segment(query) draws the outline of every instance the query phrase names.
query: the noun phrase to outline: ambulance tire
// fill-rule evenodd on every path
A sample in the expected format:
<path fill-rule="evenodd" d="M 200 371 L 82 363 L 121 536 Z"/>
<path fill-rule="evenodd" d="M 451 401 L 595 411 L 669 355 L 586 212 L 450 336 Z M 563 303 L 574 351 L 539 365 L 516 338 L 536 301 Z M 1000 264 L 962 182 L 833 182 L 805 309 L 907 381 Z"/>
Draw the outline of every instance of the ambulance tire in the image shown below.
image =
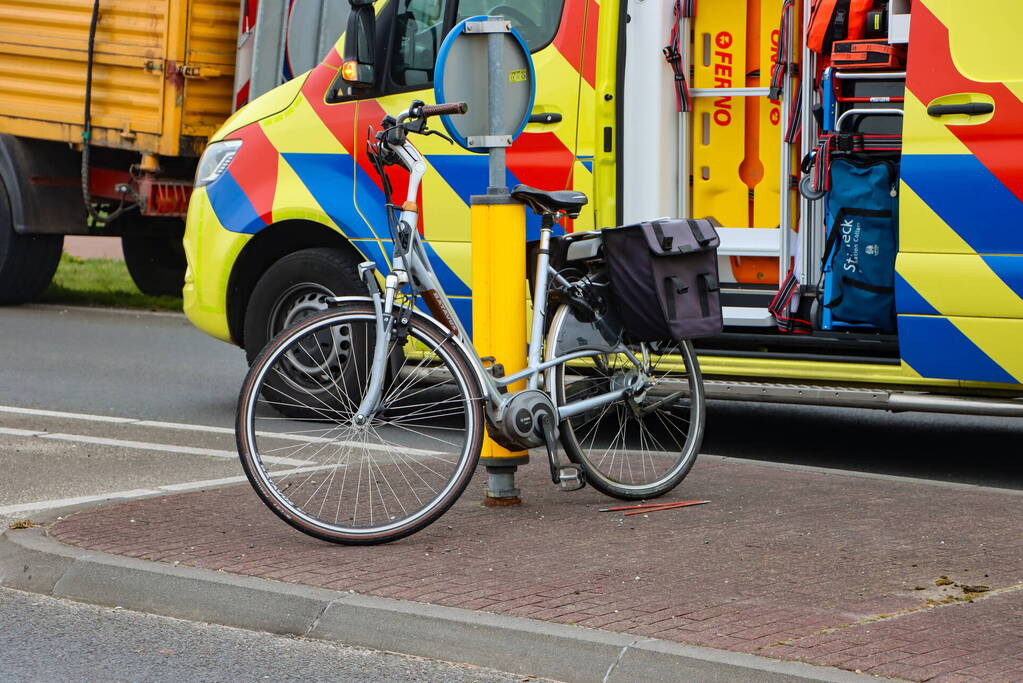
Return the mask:
<path fill-rule="evenodd" d="M 186 267 L 186 259 L 182 242 L 184 231 L 184 221 L 179 218 L 148 217 L 135 214 L 130 219 L 130 225 L 126 226 L 126 233 L 122 237 L 122 249 L 126 266 L 133 281 L 142 293 L 152 296 L 166 296 L 181 297 Z"/>
<path fill-rule="evenodd" d="M 245 312 L 244 331 L 244 348 L 250 365 L 266 344 L 283 330 L 327 308 L 324 298 L 332 296 L 366 296 L 366 286 L 359 280 L 357 267 L 360 260 L 355 254 L 335 248 L 309 248 L 294 252 L 280 259 L 267 269 L 254 287 Z"/>
<path fill-rule="evenodd" d="M 0 179 L 0 305 L 20 304 L 33 300 L 48 287 L 57 268 L 63 248 L 64 235 L 60 234 L 19 234 L 14 231 L 13 217 L 11 204 L 5 184 Z"/>

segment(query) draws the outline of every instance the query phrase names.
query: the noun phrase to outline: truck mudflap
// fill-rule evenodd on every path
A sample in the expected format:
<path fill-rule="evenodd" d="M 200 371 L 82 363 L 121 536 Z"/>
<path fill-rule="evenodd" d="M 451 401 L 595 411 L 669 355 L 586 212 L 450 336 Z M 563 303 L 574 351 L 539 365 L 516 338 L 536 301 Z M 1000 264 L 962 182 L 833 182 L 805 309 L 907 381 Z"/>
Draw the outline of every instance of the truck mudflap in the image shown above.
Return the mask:
<path fill-rule="evenodd" d="M 70 185 L 52 180 L 79 177 L 79 156 L 62 143 L 21 138 L 0 133 L 0 175 L 10 200 L 14 232 L 21 234 L 84 234 L 88 233 L 80 183 Z"/>

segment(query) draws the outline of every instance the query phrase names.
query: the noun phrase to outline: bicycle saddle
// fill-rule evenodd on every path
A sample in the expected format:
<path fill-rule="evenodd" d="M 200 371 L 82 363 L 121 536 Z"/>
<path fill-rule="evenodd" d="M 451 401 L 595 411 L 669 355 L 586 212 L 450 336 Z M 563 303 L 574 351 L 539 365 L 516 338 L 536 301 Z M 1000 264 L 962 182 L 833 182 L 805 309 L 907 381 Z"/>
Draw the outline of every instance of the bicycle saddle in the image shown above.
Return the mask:
<path fill-rule="evenodd" d="M 552 214 L 563 211 L 571 218 L 577 218 L 582 207 L 587 204 L 588 200 L 585 194 L 575 191 L 557 191 L 547 192 L 522 184 L 512 187 L 511 196 L 529 206 L 537 215 Z"/>

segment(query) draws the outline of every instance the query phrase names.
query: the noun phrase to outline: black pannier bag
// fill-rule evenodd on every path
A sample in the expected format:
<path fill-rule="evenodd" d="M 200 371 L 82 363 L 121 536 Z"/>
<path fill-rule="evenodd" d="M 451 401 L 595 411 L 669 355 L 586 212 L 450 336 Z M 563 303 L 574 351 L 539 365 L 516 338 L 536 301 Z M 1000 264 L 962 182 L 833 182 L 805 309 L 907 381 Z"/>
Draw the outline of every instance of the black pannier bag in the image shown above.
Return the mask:
<path fill-rule="evenodd" d="M 677 340 L 719 334 L 722 330 L 722 323 L 716 251 L 720 241 L 712 224 L 706 220 L 670 220 L 666 219 L 603 230 L 604 253 L 611 279 L 612 298 L 628 340 L 632 342 Z"/>

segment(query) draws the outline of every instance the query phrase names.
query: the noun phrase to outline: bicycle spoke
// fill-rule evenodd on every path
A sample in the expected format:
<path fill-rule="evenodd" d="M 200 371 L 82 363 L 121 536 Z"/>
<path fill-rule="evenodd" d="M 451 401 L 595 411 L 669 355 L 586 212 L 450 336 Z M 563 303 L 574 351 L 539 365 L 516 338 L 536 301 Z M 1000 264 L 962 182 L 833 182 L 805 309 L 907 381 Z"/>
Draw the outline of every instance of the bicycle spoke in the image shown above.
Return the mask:
<path fill-rule="evenodd" d="M 293 399 L 299 402 L 297 406 L 311 410 L 322 416 L 326 419 L 332 419 L 328 413 L 324 413 L 322 409 L 306 403 L 298 399 Z M 314 394 L 308 394 L 319 403 L 328 411 L 335 413 L 339 412 Z M 272 369 L 280 378 L 286 381 L 290 380 L 287 374 L 275 365 Z"/>
<path fill-rule="evenodd" d="M 399 458 L 401 463 L 421 481 L 432 493 L 436 493 L 436 489 L 421 475 L 413 465 L 417 462 L 399 449 L 392 446 L 392 456 Z M 420 462 L 420 468 L 442 479 L 443 475 Z"/>
<path fill-rule="evenodd" d="M 338 391 L 335 393 L 331 392 L 330 387 L 322 383 L 315 375 L 307 372 L 302 374 L 312 380 L 324 393 L 333 398 L 337 398 L 342 404 L 346 403 L 347 399 L 338 388 L 335 380 L 331 377 L 331 382 Z M 315 365 L 320 363 L 299 343 L 299 350 L 307 356 L 310 362 Z M 328 365 L 326 358 L 321 349 L 320 350 L 323 367 Z M 314 394 L 312 396 L 325 406 L 329 408 L 331 406 Z M 284 372 L 275 366 L 275 370 L 280 373 Z"/>
<path fill-rule="evenodd" d="M 412 483 L 404 473 L 398 461 L 401 456 L 397 449 L 391 451 L 391 459 L 397 472 L 404 480 L 415 497 L 418 503 L 422 504 L 422 500 L 419 496 Z M 393 495 L 402 509 L 403 513 L 407 515 L 408 512 L 397 493 L 395 493 L 393 487 L 391 489 Z"/>
<path fill-rule="evenodd" d="M 297 492 L 300 489 L 316 475 L 317 471 L 310 471 L 305 479 L 300 482 L 291 482 L 289 486 Z M 324 467 L 328 467 L 336 470 L 340 464 L 342 449 L 338 449 L 335 453 L 337 457 L 337 461 L 330 465 L 324 465 Z M 283 479 L 286 480 L 287 476 Z"/>
<path fill-rule="evenodd" d="M 347 394 L 338 386 L 336 378 L 329 373 L 330 365 L 323 351 L 322 345 L 316 345 L 319 350 L 323 368 L 336 392 L 331 392 L 329 387 L 324 386 L 324 391 L 338 400 L 354 409 L 354 407 L 348 399 Z M 308 356 L 311 361 L 316 362 L 308 351 L 304 347 L 300 347 L 303 352 Z M 336 345 L 336 341 L 331 333 L 332 343 Z M 321 382 L 314 377 L 314 381 L 323 386 Z M 343 377 L 342 371 L 341 375 Z"/>
<path fill-rule="evenodd" d="M 430 489 L 432 493 L 436 493 L 435 489 L 407 462 L 404 454 L 403 454 L 397 449 L 393 449 L 393 456 L 400 459 L 401 463 L 406 465 L 410 472 L 420 479 L 424 486 Z M 410 486 L 415 494 L 415 487 L 409 482 Z M 417 499 L 421 501 L 420 497 L 416 494 Z"/>

